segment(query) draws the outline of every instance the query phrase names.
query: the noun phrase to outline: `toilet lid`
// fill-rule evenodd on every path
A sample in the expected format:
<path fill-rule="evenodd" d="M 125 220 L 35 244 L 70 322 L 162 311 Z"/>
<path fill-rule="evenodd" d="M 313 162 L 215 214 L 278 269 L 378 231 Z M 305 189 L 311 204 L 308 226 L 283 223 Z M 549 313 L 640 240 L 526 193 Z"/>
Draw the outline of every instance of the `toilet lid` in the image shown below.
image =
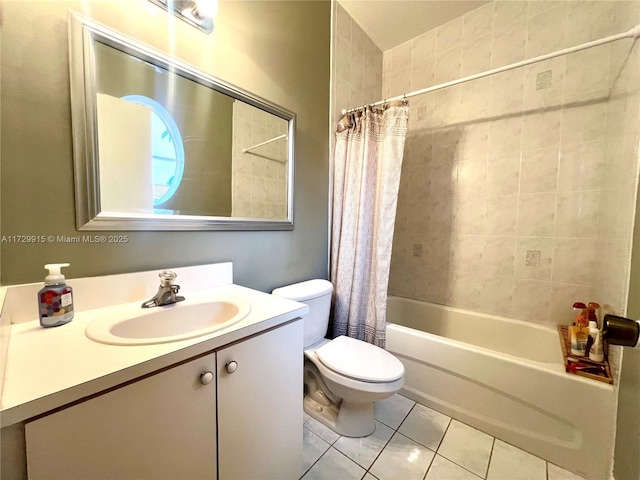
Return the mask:
<path fill-rule="evenodd" d="M 388 382 L 397 380 L 404 375 L 404 366 L 396 357 L 379 347 L 359 340 L 344 336 L 340 336 L 317 349 L 316 353 L 320 361 L 327 367 L 334 371 L 343 375 L 364 381 L 373 382 Z"/>

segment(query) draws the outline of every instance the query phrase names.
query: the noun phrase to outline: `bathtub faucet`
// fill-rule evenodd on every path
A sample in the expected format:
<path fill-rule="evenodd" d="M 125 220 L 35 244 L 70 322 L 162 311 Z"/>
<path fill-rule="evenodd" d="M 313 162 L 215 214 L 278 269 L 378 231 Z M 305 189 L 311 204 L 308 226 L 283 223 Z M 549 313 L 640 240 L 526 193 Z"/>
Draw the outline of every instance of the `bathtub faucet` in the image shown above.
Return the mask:
<path fill-rule="evenodd" d="M 158 291 L 155 296 L 141 305 L 142 308 L 148 308 L 173 304 L 185 300 L 185 297 L 176 295 L 181 287 L 178 285 L 174 285 L 173 282 L 177 276 L 174 272 L 166 270 L 159 273 L 160 280 L 160 285 Z"/>

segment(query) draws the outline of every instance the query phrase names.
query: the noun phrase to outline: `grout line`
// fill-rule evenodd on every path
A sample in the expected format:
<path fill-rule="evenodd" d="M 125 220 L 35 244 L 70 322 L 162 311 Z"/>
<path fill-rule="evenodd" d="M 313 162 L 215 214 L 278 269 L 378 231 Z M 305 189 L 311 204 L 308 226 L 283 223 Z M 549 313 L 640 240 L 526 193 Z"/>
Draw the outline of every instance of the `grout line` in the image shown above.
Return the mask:
<path fill-rule="evenodd" d="M 449 421 L 437 446 L 435 451 L 436 453 L 437 454 L 440 447 L 450 427 L 453 420 L 453 418 L 447 415 L 449 417 Z"/>
<path fill-rule="evenodd" d="M 404 422 L 418 402 L 414 402 L 414 404 L 404 417 L 396 429 L 390 426 L 385 424 L 379 420 L 374 419 L 374 421 L 377 421 L 382 424 L 393 430 L 393 432 L 380 451 L 366 470 L 367 473 L 370 473 L 370 469 L 375 463 L 381 455 L 390 442 L 391 440 L 398 431 L 400 427 Z"/>
<path fill-rule="evenodd" d="M 549 462 L 547 461 L 545 461 L 545 479 L 548 480 L 549 480 Z"/>
<path fill-rule="evenodd" d="M 300 478 L 301 479 L 320 461 L 331 447 L 331 445 L 318 435 L 310 429 L 307 428 L 313 435 L 317 436 L 317 437 L 328 445 L 328 447 L 316 460 L 316 461 L 311 464 L 303 473 Z M 303 428 L 306 428 L 304 426 L 307 422 L 303 423 L 303 424 Z M 303 448 L 304 450 L 304 446 L 303 444 Z"/>
<path fill-rule="evenodd" d="M 482 477 L 475 472 L 471 471 L 471 470 L 464 466 L 459 464 L 454 460 L 441 453 L 436 453 L 436 455 L 438 455 L 442 457 L 455 465 L 460 468 L 472 474 L 476 477 L 484 479 L 486 479 L 486 474 L 485 477 Z M 488 472 L 488 466 L 487 468 L 487 474 Z"/>
<path fill-rule="evenodd" d="M 489 460 L 487 464 L 487 467 L 486 472 L 483 478 L 485 479 L 487 478 L 491 463 L 494 449 L 495 447 L 496 438 L 494 437 L 493 436 L 492 447 L 489 456 Z"/>

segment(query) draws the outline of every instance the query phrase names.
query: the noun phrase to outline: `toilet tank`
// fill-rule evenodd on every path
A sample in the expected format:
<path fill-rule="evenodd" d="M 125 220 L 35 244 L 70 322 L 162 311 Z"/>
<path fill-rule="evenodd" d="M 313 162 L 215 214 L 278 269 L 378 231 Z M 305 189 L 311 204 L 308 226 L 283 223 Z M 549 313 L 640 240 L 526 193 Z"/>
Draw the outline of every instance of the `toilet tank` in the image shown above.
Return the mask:
<path fill-rule="evenodd" d="M 327 333 L 332 292 L 333 288 L 331 283 L 327 280 L 315 279 L 275 289 L 272 293 L 274 295 L 303 303 L 309 306 L 309 313 L 303 317 L 304 339 L 304 347 L 306 348 L 323 339 Z"/>

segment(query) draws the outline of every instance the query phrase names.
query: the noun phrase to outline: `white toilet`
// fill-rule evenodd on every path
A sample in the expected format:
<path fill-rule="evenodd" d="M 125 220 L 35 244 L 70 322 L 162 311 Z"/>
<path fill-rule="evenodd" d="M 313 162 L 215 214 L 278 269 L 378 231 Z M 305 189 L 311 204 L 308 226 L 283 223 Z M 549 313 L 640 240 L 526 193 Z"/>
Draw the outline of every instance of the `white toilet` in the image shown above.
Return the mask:
<path fill-rule="evenodd" d="M 327 280 L 311 280 L 273 290 L 272 294 L 307 304 L 310 312 L 304 317 L 304 409 L 306 413 L 338 433 L 350 437 L 360 437 L 369 435 L 375 430 L 373 402 L 391 396 L 401 388 L 404 382 L 404 365 L 395 357 L 380 347 L 342 335 L 332 340 L 324 339 L 328 326 L 333 285 Z"/>

